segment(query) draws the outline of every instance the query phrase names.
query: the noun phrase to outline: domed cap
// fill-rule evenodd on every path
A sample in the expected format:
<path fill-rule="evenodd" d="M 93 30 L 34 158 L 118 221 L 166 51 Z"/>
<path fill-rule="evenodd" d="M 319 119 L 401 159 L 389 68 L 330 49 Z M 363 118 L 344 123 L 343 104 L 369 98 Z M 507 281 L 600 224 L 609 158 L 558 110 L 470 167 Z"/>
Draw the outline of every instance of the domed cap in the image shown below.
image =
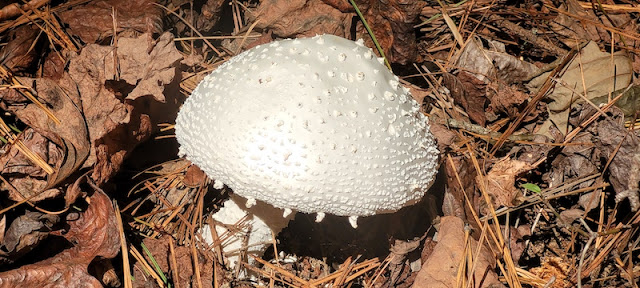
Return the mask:
<path fill-rule="evenodd" d="M 344 216 L 363 216 L 394 211 L 418 201 L 432 184 L 437 170 L 437 147 L 429 131 L 428 120 L 419 110 L 419 105 L 373 52 L 360 41 L 356 42 L 331 35 L 322 35 L 311 38 L 282 40 L 258 46 L 233 57 L 205 78 L 181 107 L 175 126 L 180 152 L 214 179 L 227 185 L 237 194 L 253 202 L 257 199 L 281 208 L 319 214 L 320 219 L 326 213 Z"/>

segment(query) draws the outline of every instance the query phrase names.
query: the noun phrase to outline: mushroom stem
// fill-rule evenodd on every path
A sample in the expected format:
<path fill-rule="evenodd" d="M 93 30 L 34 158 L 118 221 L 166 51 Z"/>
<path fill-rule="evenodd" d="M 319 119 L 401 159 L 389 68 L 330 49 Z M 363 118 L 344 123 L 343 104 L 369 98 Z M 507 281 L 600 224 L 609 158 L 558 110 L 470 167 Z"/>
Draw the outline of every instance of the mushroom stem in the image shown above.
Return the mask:
<path fill-rule="evenodd" d="M 224 202 L 222 207 L 212 216 L 215 221 L 215 228 L 217 233 L 223 240 L 221 245 L 224 253 L 229 262 L 229 267 L 233 269 L 238 264 L 240 260 L 250 263 L 255 260 L 248 255 L 261 257 L 272 242 L 273 237 L 286 227 L 296 214 L 291 212 L 283 218 L 283 209 L 276 208 L 261 201 L 248 201 L 247 199 L 234 194 L 228 200 Z M 209 232 L 210 226 L 202 230 L 206 242 L 210 244 L 214 242 Z M 245 258 L 241 258 L 243 250 L 247 252 Z M 237 225 L 244 221 L 249 225 Z M 247 202 L 253 202 L 251 206 Z"/>

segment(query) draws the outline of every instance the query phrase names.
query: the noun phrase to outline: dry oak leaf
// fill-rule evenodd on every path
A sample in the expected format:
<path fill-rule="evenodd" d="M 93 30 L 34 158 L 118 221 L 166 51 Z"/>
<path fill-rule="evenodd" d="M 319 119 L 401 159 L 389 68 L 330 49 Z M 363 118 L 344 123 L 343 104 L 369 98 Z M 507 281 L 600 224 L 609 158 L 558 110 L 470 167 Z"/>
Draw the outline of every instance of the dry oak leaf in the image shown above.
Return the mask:
<path fill-rule="evenodd" d="M 95 43 L 105 38 L 113 36 L 115 17 L 117 33 L 127 30 L 131 30 L 139 33 L 160 34 L 162 31 L 163 12 L 158 6 L 154 5 L 155 1 L 147 0 L 101 0 L 97 1 L 89 1 L 86 5 L 76 6 L 68 10 L 57 13 L 63 22 L 69 25 L 68 31 L 72 34 L 77 36 L 84 42 L 88 44 Z M 113 12 L 115 9 L 115 16 Z"/>
<path fill-rule="evenodd" d="M 351 19 L 353 15 L 343 13 L 332 6 L 320 0 L 266 0 L 260 2 L 260 5 L 251 13 L 246 14 L 251 22 L 257 22 L 256 28 L 266 30 L 270 30 L 275 36 L 285 38 L 310 37 L 319 34 L 331 34 L 343 37 L 348 37 L 351 24 Z"/>
<path fill-rule="evenodd" d="M 13 187 L 9 187 L 4 183 L 0 184 L 1 189 L 9 191 L 9 198 L 15 201 L 19 201 L 37 194 L 31 201 L 38 201 L 59 195 L 61 191 L 57 189 L 51 189 L 79 169 L 89 154 L 90 145 L 87 127 L 82 111 L 80 97 L 76 84 L 68 75 L 64 74 L 57 80 L 46 78 L 36 78 L 16 77 L 22 85 L 29 87 L 43 104 L 61 121 L 56 123 L 39 107 L 33 103 L 12 103 L 3 97 L 2 108 L 12 113 L 30 128 L 26 129 L 21 135 L 23 141 L 29 149 L 37 154 L 54 168 L 54 174 L 46 176 L 45 172 L 28 160 L 12 146 L 9 151 L 0 157 L 0 162 L 3 166 L 2 172 Z M 17 90 L 9 89 L 6 92 L 21 95 Z"/>
<path fill-rule="evenodd" d="M 467 215 L 472 215 L 472 211 L 470 211 L 468 205 L 465 205 L 465 194 L 469 191 L 468 195 L 475 198 L 469 199 L 474 204 L 477 196 L 470 192 L 475 191 L 475 180 L 477 173 L 469 159 L 460 156 L 451 157 L 451 161 L 445 161 L 445 172 L 447 184 L 442 206 L 443 215 L 448 216 L 456 216 L 463 219 L 467 219 Z M 470 221 L 471 225 L 476 221 Z M 475 229 L 480 227 L 472 227 Z"/>
<path fill-rule="evenodd" d="M 62 235 L 75 246 L 65 250 L 53 257 L 33 264 L 25 265 L 16 269 L 0 273 L 0 287 L 96 287 L 102 287 L 99 281 L 87 273 L 87 267 L 95 257 L 114 258 L 120 251 L 119 234 L 115 218 L 115 213 L 110 200 L 102 191 L 96 191 L 89 199 L 90 204 L 85 212 L 78 214 L 72 213 L 67 216 L 69 227 L 68 233 Z M 68 218 L 75 215 L 77 219 Z"/>
<path fill-rule="evenodd" d="M 351 39 L 362 38 L 369 47 L 374 47 L 373 42 L 364 27 L 360 22 L 356 28 L 356 35 L 351 35 L 351 22 L 355 16 L 354 9 L 349 5 L 331 0 L 266 0 L 261 2 L 257 9 L 247 14 L 249 22 L 257 22 L 256 28 L 270 31 L 275 36 L 285 38 L 310 37 L 319 34 L 331 34 Z M 415 61 L 418 53 L 413 25 L 417 24 L 418 18 L 422 9 L 426 3 L 419 1 L 396 0 L 394 1 L 364 0 L 355 2 L 375 34 L 375 35 L 389 61 L 394 63 L 407 64 Z"/>
<path fill-rule="evenodd" d="M 70 60 L 69 74 L 78 85 L 78 89 L 82 97 L 82 107 L 89 131 L 92 150 L 83 167 L 95 166 L 92 176 L 99 184 L 111 177 L 119 168 L 127 154 L 133 150 L 136 145 L 149 137 L 157 123 L 169 121 L 173 121 L 178 107 L 176 98 L 177 93 L 170 93 L 173 86 L 177 87 L 178 78 L 177 69 L 182 56 L 173 43 L 173 38 L 170 33 L 164 33 L 156 41 L 149 41 L 151 35 L 143 34 L 136 38 L 119 38 L 117 59 L 114 59 L 114 47 L 92 44 L 86 46 L 80 54 Z M 114 70 L 114 64 L 119 66 L 118 71 Z"/>
<path fill-rule="evenodd" d="M 371 29 L 374 33 L 389 62 L 405 65 L 416 62 L 418 54 L 414 25 L 418 24 L 419 17 L 423 8 L 428 4 L 424 1 L 402 0 L 356 0 L 355 2 Z M 363 38 L 368 47 L 375 47 L 363 24 L 359 21 L 356 30 L 357 38 Z"/>
<path fill-rule="evenodd" d="M 488 193 L 493 203 L 494 209 L 502 206 L 511 207 L 518 205 L 519 190 L 515 186 L 516 177 L 534 168 L 531 164 L 523 161 L 505 158 L 494 164 L 490 171 L 483 177 L 480 175 L 476 176 L 476 183 L 479 187 L 483 186 L 486 193 Z"/>
<path fill-rule="evenodd" d="M 55 215 L 50 215 L 32 211 L 26 211 L 25 214 L 18 217 L 11 222 L 6 232 L 1 231 L 3 238 L 0 242 L 0 263 L 12 263 L 34 248 L 49 235 L 52 228 L 60 219 Z"/>
<path fill-rule="evenodd" d="M 482 126 L 484 126 L 486 121 L 485 106 L 488 99 L 486 95 L 486 84 L 482 81 L 466 71 L 461 71 L 457 76 L 447 73 L 444 74 L 444 86 L 448 88 L 455 103 L 461 106 L 469 116 L 470 119 Z"/>
<path fill-rule="evenodd" d="M 600 151 L 600 159 L 613 159 L 608 167 L 609 176 L 609 180 L 616 194 L 615 200 L 618 202 L 628 198 L 632 210 L 635 211 L 640 208 L 640 191 L 639 187 L 640 179 L 640 138 L 633 132 L 624 127 L 624 118 L 619 111 L 616 117 L 611 117 L 601 120 L 595 125 L 597 134 L 593 141 L 596 145 L 596 149 Z M 585 109 L 592 110 L 588 113 L 595 113 L 594 108 L 585 106 Z"/>
<path fill-rule="evenodd" d="M 475 254 L 478 248 L 477 241 L 470 237 L 465 237 L 464 226 L 462 219 L 454 216 L 446 216 L 441 218 L 440 226 L 437 243 L 419 271 L 412 287 L 417 288 L 429 287 L 432 288 L 448 288 L 457 287 L 456 283 L 458 272 L 458 268 L 466 254 L 465 247 L 471 247 L 471 253 Z M 478 258 L 474 258 L 474 274 L 466 277 L 471 277 L 473 284 L 468 287 L 490 287 L 494 285 L 502 286 L 498 280 L 497 276 L 493 269 L 495 265 L 495 261 L 489 250 L 484 247 L 482 247 Z M 464 239 L 469 239 L 470 243 L 465 243 Z"/>
<path fill-rule="evenodd" d="M 490 101 L 489 106 L 494 113 L 504 113 L 511 119 L 516 119 L 524 108 L 524 104 L 530 96 L 528 94 L 521 91 L 514 85 L 501 85 L 494 83 L 490 83 L 493 89 L 488 89 L 488 97 Z M 531 121 L 532 119 L 531 114 L 524 119 L 524 121 Z"/>

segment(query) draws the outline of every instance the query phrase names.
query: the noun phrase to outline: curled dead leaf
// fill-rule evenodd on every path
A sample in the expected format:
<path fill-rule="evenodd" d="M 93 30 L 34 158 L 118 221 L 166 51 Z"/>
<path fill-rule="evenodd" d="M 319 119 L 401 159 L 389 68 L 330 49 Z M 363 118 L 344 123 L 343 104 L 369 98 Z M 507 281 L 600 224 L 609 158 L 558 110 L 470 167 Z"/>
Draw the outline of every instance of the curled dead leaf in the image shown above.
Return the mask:
<path fill-rule="evenodd" d="M 474 254 L 477 253 L 478 246 L 477 242 L 471 237 L 465 237 L 464 226 L 462 219 L 452 216 L 446 216 L 441 218 L 440 226 L 437 243 L 428 257 L 425 261 L 414 282 L 412 288 L 433 287 L 456 287 L 456 282 L 458 275 L 458 267 L 467 253 L 466 248 L 471 247 Z M 491 285 L 501 285 L 493 269 L 495 261 L 489 250 L 482 246 L 478 258 L 474 259 L 474 274 L 467 277 L 473 277 L 473 284 L 468 287 L 488 287 Z M 472 243 L 464 243 L 466 238 Z"/>
<path fill-rule="evenodd" d="M 49 235 L 54 225 L 59 222 L 59 218 L 55 215 L 44 214 L 39 212 L 28 211 L 16 218 L 10 223 L 8 228 L 4 234 L 4 238 L 0 245 L 0 263 L 12 263 L 30 251 Z"/>
<path fill-rule="evenodd" d="M 8 179 L 12 187 L 7 187 L 7 183 L 2 183 L 3 189 L 11 191 L 9 195 L 12 200 L 17 201 L 32 197 L 30 201 L 38 201 L 59 195 L 60 191 L 51 189 L 79 169 L 89 154 L 89 137 L 82 111 L 79 106 L 81 101 L 75 84 L 70 77 L 64 75 L 57 81 L 47 78 L 18 78 L 20 82 L 27 87 L 32 87 L 40 101 L 60 120 L 60 124 L 55 123 L 43 109 L 34 103 L 29 102 L 28 104 L 19 103 L 3 102 L 3 106 L 29 127 L 22 134 L 28 139 L 24 141 L 28 149 L 36 153 L 54 168 L 54 173 L 48 176 L 33 163 L 20 160 L 23 156 L 12 149 L 0 157 L 0 163 L 5 163 L 3 173 L 10 173 Z M 16 166 L 18 170 L 6 170 Z M 20 164 L 22 165 L 11 165 L 11 163 Z"/>
<path fill-rule="evenodd" d="M 494 209 L 502 206 L 511 207 L 519 204 L 518 199 L 520 194 L 519 190 L 515 185 L 516 178 L 520 175 L 534 168 L 531 164 L 523 161 L 505 158 L 494 164 L 490 171 L 484 177 L 476 176 L 476 184 L 484 187 L 485 192 L 488 193 L 493 203 Z"/>
<path fill-rule="evenodd" d="M 389 62 L 406 65 L 416 61 L 418 56 L 417 44 L 413 26 L 417 24 L 418 17 L 427 3 L 422 1 L 393 0 L 389 1 L 373 0 L 356 0 L 355 3 L 361 11 L 368 24 L 384 52 Z M 362 22 L 358 22 L 356 29 L 356 38 L 363 38 L 368 47 L 375 47 Z"/>
<path fill-rule="evenodd" d="M 65 250 L 53 257 L 36 263 L 22 266 L 16 269 L 0 273 L 0 287 L 102 287 L 99 281 L 94 277 L 87 273 L 87 267 L 95 257 L 114 258 L 120 250 L 119 234 L 115 218 L 115 212 L 108 197 L 101 190 L 96 190 L 90 198 L 90 204 L 84 212 L 78 214 L 75 220 L 68 219 L 69 231 L 62 235 L 75 245 L 71 248 Z"/>
<path fill-rule="evenodd" d="M 156 127 L 156 123 L 173 121 L 179 107 L 175 91 L 179 77 L 176 71 L 182 56 L 173 43 L 173 38 L 170 33 L 164 33 L 156 41 L 150 41 L 152 35 L 144 34 L 134 38 L 123 37 L 119 39 L 117 58 L 114 58 L 113 47 L 94 44 L 88 45 L 76 56 L 71 59 L 69 65 L 69 75 L 77 83 L 81 98 L 82 110 L 87 123 L 91 144 L 91 152 L 82 167 L 94 167 L 92 177 L 99 183 L 106 181 L 119 169 L 126 156 L 138 144 L 148 138 Z M 114 71 L 115 66 L 120 68 Z"/>
<path fill-rule="evenodd" d="M 485 110 L 485 106 L 487 102 L 486 89 L 486 84 L 482 81 L 469 73 L 462 71 L 457 76 L 447 73 L 444 74 L 444 86 L 448 88 L 451 92 L 451 95 L 457 105 L 462 106 L 469 116 L 470 119 L 482 126 L 484 126 L 486 121 Z"/>

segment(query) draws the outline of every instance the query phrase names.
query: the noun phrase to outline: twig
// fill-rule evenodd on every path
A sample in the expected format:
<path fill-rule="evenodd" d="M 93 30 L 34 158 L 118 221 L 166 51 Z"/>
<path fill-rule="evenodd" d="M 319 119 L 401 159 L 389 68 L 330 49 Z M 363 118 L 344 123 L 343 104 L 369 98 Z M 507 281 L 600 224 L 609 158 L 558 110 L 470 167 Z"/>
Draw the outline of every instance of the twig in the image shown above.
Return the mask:
<path fill-rule="evenodd" d="M 579 218 L 580 221 L 585 228 L 589 233 L 589 238 L 582 251 L 581 254 L 577 271 L 578 275 L 577 283 L 578 287 L 578 288 L 582 288 L 582 270 L 584 262 L 585 256 L 593 240 L 597 237 L 597 233 L 593 232 L 588 226 L 582 218 Z"/>
<path fill-rule="evenodd" d="M 447 125 L 450 127 L 466 130 L 470 132 L 482 135 L 486 135 L 494 139 L 499 139 L 503 133 L 492 131 L 482 126 L 463 121 L 457 120 L 450 117 L 447 121 Z M 538 134 L 520 134 L 518 135 L 510 135 L 506 140 L 513 141 L 533 141 Z"/>
<path fill-rule="evenodd" d="M 516 34 L 528 42 L 557 56 L 561 56 L 567 54 L 568 51 L 564 49 L 558 47 L 552 43 L 542 38 L 535 34 L 530 30 L 523 28 L 508 20 L 496 14 L 491 14 L 488 16 L 490 21 L 491 19 L 496 25 L 509 31 L 512 33 Z"/>

